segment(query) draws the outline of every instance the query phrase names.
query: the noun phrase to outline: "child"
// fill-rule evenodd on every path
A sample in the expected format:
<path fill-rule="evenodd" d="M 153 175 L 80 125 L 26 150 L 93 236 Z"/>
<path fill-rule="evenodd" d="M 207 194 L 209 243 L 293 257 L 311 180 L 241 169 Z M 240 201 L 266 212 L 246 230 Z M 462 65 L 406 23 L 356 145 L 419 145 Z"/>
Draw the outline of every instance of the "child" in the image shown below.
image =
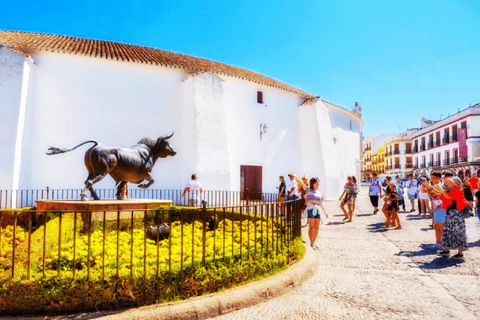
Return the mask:
<path fill-rule="evenodd" d="M 384 197 L 385 203 L 382 211 L 385 213 L 386 219 L 385 227 L 396 227 L 396 229 L 401 229 L 400 221 L 397 213 L 398 209 L 398 203 L 397 201 L 398 197 L 396 187 L 394 183 L 389 183 L 387 187 L 386 193 Z"/>

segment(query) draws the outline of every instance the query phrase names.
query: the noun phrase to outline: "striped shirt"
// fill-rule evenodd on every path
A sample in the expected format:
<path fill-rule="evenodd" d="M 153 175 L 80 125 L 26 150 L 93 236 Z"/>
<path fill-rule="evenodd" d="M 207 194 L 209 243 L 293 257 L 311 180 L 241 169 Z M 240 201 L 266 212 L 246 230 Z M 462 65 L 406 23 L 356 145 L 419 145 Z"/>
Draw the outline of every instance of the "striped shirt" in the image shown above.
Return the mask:
<path fill-rule="evenodd" d="M 307 203 L 307 205 L 320 205 L 324 199 L 323 195 L 322 194 L 320 190 L 307 189 L 307 191 L 304 197 Z"/>

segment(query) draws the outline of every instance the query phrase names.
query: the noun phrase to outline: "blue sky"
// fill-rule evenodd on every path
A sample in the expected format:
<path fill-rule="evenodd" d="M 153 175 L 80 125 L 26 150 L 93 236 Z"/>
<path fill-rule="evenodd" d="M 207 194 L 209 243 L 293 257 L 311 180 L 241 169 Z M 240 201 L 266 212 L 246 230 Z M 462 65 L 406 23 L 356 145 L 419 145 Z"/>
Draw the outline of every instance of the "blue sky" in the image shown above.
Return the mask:
<path fill-rule="evenodd" d="M 20 3 L 12 1 L 3 4 L 0 14 L 0 29 L 49 33 L 138 44 L 201 57 L 245 68 L 277 79 L 351 109 L 357 101 L 362 104 L 366 135 L 396 132 L 419 126 L 420 118 L 438 119 L 480 101 L 480 0 L 358 1 L 137 1 L 123 1 L 101 2 L 88 0 L 83 2 L 53 1 L 26 1 Z"/>

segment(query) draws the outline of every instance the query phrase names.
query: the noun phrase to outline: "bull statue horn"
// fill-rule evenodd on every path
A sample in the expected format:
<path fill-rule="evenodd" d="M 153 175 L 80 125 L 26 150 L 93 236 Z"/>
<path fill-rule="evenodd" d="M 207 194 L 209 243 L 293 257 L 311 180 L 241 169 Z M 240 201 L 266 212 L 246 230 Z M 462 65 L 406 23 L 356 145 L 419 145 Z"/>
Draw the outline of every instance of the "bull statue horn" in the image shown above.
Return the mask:
<path fill-rule="evenodd" d="M 164 139 L 166 140 L 171 138 L 173 136 L 174 132 L 173 130 L 172 134 L 163 138 Z"/>

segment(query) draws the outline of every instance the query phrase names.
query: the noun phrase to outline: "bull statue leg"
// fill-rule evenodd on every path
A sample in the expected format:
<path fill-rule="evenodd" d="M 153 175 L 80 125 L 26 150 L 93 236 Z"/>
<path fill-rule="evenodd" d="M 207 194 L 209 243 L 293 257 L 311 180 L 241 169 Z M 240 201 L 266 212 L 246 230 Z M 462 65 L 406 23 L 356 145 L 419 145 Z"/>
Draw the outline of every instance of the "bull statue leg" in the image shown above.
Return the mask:
<path fill-rule="evenodd" d="M 139 184 L 138 187 L 144 189 L 145 189 L 152 185 L 154 182 L 153 178 L 149 175 L 147 179 L 144 179 L 148 181 L 148 183 Z"/>
<path fill-rule="evenodd" d="M 82 190 L 81 195 L 81 199 L 82 201 L 86 201 L 87 199 L 86 195 L 86 191 L 89 190 L 94 200 L 100 200 L 100 199 L 93 189 L 93 184 L 94 184 L 102 180 L 106 175 L 106 173 L 104 174 L 96 175 L 91 173 L 85 182 L 85 188 Z"/>
<path fill-rule="evenodd" d="M 127 183 L 126 181 L 122 181 L 118 184 L 117 188 L 116 197 L 117 200 L 123 200 L 125 195 L 124 194 L 124 189 L 127 185 Z"/>

